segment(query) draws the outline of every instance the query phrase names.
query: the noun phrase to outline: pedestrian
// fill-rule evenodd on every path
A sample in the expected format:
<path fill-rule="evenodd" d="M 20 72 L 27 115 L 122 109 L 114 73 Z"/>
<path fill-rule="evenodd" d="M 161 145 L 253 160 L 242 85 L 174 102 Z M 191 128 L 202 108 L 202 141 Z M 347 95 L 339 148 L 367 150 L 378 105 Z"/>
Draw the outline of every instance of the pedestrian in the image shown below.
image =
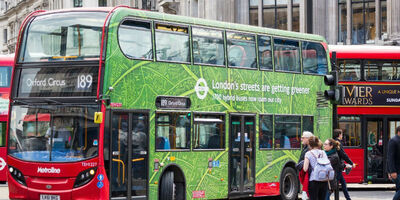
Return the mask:
<path fill-rule="evenodd" d="M 298 163 L 299 163 L 304 160 L 305 153 L 309 151 L 309 138 L 315 135 L 312 135 L 314 134 L 308 131 L 304 131 L 301 138 L 303 146 L 303 147 Z"/>
<path fill-rule="evenodd" d="M 393 198 L 393 200 L 400 200 L 400 178 L 398 175 L 400 172 L 400 127 L 399 125 L 396 129 L 396 135 L 390 139 L 388 144 L 387 163 L 387 167 L 388 175 L 389 179 L 393 181 L 395 183 L 396 187 L 396 192 Z"/>
<path fill-rule="evenodd" d="M 343 133 L 342 129 L 334 129 L 333 135 L 333 139 L 334 139 L 340 143 L 340 150 L 337 151 L 340 161 L 341 165 L 340 166 L 340 173 L 337 174 L 337 181 L 341 184 L 343 193 L 346 199 L 347 200 L 351 200 L 350 196 L 347 189 L 347 185 L 342 173 L 343 169 L 348 167 L 344 163 L 344 161 L 352 166 L 352 168 L 355 168 L 355 165 L 348 156 L 346 152 L 344 151 L 343 146 L 343 140 L 342 142 L 343 137 Z"/>
<path fill-rule="evenodd" d="M 315 169 L 317 165 L 317 157 L 318 159 L 322 158 L 327 160 L 328 159 L 326 153 L 320 149 L 321 142 L 319 141 L 318 137 L 314 136 L 313 136 L 309 138 L 309 143 L 310 151 L 308 151 L 305 155 L 303 169 L 306 173 L 308 171 L 311 166 L 311 170 L 312 169 L 310 174 L 308 191 L 310 200 L 322 200 L 326 198 L 326 194 L 328 189 L 328 182 L 326 181 L 319 181 L 318 173 Z"/>
<path fill-rule="evenodd" d="M 303 200 L 307 200 L 309 195 L 308 194 L 309 173 L 302 170 L 304 162 L 304 158 L 305 154 L 309 151 L 309 138 L 314 135 L 312 133 L 308 131 L 304 131 L 301 138 L 303 146 L 303 147 L 298 163 L 296 168 L 299 170 L 299 179 L 303 187 L 302 188 L 302 198 Z"/>
<path fill-rule="evenodd" d="M 328 157 L 335 172 L 335 179 L 331 181 L 330 182 L 329 187 L 327 193 L 326 200 L 329 200 L 330 198 L 331 193 L 338 189 L 337 186 L 337 182 L 336 178 L 337 174 L 341 173 L 341 163 L 337 152 L 340 150 L 340 143 L 337 141 L 333 139 L 328 139 L 324 142 L 323 146 L 326 153 Z"/>

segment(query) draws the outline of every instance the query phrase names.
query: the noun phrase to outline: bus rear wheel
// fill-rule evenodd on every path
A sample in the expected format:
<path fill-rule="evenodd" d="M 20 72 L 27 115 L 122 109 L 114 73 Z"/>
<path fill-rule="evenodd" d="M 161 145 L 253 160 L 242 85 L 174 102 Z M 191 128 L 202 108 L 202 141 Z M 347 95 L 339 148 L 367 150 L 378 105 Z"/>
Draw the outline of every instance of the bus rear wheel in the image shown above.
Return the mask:
<path fill-rule="evenodd" d="M 282 200 L 293 200 L 297 199 L 298 191 L 299 187 L 299 183 L 297 179 L 297 175 L 296 171 L 292 168 L 291 167 L 287 167 L 283 169 L 282 175 L 280 181 L 280 196 Z"/>
<path fill-rule="evenodd" d="M 175 188 L 176 188 L 174 184 L 174 173 L 171 171 L 166 171 L 163 176 L 161 180 L 160 189 L 160 200 L 174 200 L 176 196 L 175 195 Z"/>

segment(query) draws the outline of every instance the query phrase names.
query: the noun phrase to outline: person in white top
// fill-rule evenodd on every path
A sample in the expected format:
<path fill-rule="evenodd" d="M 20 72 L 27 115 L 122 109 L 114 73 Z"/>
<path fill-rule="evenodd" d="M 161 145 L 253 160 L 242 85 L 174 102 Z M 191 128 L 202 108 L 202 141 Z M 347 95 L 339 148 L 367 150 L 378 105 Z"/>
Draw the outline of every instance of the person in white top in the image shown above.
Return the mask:
<path fill-rule="evenodd" d="M 321 150 L 322 143 L 317 136 L 311 136 L 309 139 L 309 145 L 311 150 L 306 153 L 304 161 L 303 169 L 306 173 L 307 172 L 311 166 L 312 170 L 317 164 L 317 157 L 321 157 L 319 156 L 326 157 L 326 159 L 328 159 L 326 154 L 325 152 Z M 328 189 L 328 184 L 327 182 L 317 181 L 316 180 L 317 175 L 311 170 L 308 189 L 309 195 L 309 199 L 312 200 L 321 200 L 326 198 L 326 194 Z"/>

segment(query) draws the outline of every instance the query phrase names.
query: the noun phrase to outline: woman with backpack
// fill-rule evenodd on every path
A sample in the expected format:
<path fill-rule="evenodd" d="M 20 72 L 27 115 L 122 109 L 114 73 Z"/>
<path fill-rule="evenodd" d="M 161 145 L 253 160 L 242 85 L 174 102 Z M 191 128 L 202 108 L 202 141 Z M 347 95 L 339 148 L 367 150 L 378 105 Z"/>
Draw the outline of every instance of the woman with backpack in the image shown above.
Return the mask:
<path fill-rule="evenodd" d="M 338 173 L 341 173 L 341 164 L 340 159 L 337 152 L 340 150 L 340 143 L 337 141 L 333 139 L 328 139 L 324 142 L 323 147 L 330 161 L 331 165 L 333 168 L 335 173 L 335 177 L 329 184 L 330 188 L 328 188 L 326 199 L 327 200 L 331 199 L 330 198 L 331 193 L 332 193 L 339 188 L 336 187 L 338 186 L 337 183 L 336 177 Z"/>
<path fill-rule="evenodd" d="M 326 194 L 328 189 L 328 184 L 327 180 L 320 176 L 321 172 L 321 168 L 326 167 L 321 165 L 321 163 L 330 164 L 327 156 L 325 152 L 321 150 L 320 140 L 316 136 L 312 136 L 309 140 L 309 145 L 311 150 L 306 153 L 304 162 L 303 169 L 306 173 L 311 168 L 308 191 L 310 200 L 322 200 L 326 198 Z"/>

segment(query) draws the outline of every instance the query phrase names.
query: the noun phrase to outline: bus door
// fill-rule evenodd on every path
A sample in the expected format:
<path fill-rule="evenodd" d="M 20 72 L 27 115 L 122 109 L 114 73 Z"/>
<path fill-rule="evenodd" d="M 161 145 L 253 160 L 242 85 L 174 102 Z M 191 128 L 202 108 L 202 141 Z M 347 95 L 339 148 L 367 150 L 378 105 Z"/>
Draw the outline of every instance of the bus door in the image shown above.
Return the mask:
<path fill-rule="evenodd" d="M 384 162 L 386 155 L 385 156 L 386 151 L 385 148 L 387 141 L 386 127 L 384 127 L 384 119 L 380 118 L 381 119 L 372 119 L 368 118 L 366 123 L 367 127 L 366 126 L 367 134 L 367 148 L 366 152 L 367 156 L 366 164 L 367 168 L 367 181 L 378 182 L 383 181 L 387 178 L 386 171 L 386 162 Z"/>
<path fill-rule="evenodd" d="M 111 198 L 120 199 L 146 199 L 147 197 L 148 162 L 148 113 L 113 111 L 111 119 L 110 155 L 110 190 Z"/>
<path fill-rule="evenodd" d="M 231 114 L 230 119 L 230 130 L 229 157 L 229 196 L 244 195 L 250 195 L 254 193 L 255 189 L 255 121 L 255 115 L 245 115 Z"/>

